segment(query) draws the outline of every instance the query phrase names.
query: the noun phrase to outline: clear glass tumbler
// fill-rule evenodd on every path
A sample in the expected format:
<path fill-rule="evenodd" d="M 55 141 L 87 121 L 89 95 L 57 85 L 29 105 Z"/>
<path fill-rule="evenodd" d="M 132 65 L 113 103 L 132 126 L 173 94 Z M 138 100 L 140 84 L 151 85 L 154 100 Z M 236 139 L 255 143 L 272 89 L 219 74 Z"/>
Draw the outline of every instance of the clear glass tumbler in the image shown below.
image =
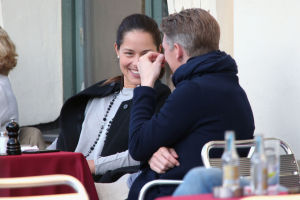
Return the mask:
<path fill-rule="evenodd" d="M 269 139 L 271 140 L 266 139 L 264 142 L 265 154 L 267 159 L 268 175 L 268 194 L 273 195 L 278 194 L 280 174 L 280 142 L 279 140 Z"/>

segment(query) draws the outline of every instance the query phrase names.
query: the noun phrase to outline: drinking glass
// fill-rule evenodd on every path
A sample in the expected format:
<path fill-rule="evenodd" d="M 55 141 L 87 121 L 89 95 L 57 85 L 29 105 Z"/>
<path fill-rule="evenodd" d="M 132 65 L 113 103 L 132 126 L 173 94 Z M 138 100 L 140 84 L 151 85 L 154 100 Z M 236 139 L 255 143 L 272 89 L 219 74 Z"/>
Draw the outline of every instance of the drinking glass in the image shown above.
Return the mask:
<path fill-rule="evenodd" d="M 280 142 L 279 140 L 271 139 L 267 139 L 264 141 L 264 145 L 265 153 L 267 159 L 268 175 L 268 194 L 273 195 L 278 194 L 279 183 L 280 173 L 280 151 L 279 153 L 280 146 Z"/>

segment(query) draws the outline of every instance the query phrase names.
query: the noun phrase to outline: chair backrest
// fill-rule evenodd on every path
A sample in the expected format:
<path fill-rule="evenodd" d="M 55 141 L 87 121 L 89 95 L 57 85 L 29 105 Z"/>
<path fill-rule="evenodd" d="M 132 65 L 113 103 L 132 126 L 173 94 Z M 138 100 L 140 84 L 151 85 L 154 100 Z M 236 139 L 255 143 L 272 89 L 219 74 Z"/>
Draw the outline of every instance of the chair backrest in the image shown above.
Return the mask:
<path fill-rule="evenodd" d="M 280 146 L 283 150 L 285 154 L 280 155 L 280 184 L 288 188 L 298 187 L 300 186 L 299 171 L 298 165 L 296 160 L 294 154 L 288 144 L 279 139 L 275 138 L 265 138 L 265 140 L 276 140 L 280 142 Z M 250 176 L 250 172 L 251 162 L 250 160 L 255 148 L 255 139 L 249 140 L 235 140 L 235 144 L 237 148 L 250 148 L 248 156 L 240 158 L 240 174 L 245 177 Z M 225 141 L 210 141 L 203 146 L 201 154 L 204 166 L 208 168 L 213 167 L 222 168 L 222 163 L 221 158 L 209 158 L 209 151 L 214 148 L 224 148 L 225 144 Z"/>
<path fill-rule="evenodd" d="M 143 186 L 139 194 L 138 200 L 144 200 L 147 192 L 148 192 L 149 189 L 155 186 L 160 185 L 178 185 L 182 183 L 184 181 L 180 180 L 176 180 L 164 179 L 156 179 L 158 180 L 154 180 L 147 183 Z"/>
<path fill-rule="evenodd" d="M 0 197 L 1 200 L 7 199 L 8 200 L 18 200 L 22 199 L 41 200 L 60 199 L 65 200 L 88 200 L 89 198 L 85 189 L 81 183 L 80 181 L 79 181 L 75 178 L 69 175 L 63 175 L 59 174 L 61 175 L 53 175 L 33 176 L 29 177 L 9 178 L 0 178 L 0 189 L 7 188 L 20 188 L 37 187 L 46 186 L 63 185 L 67 185 L 71 187 L 75 190 L 76 193 L 60 194 L 56 194 L 36 196 L 4 197 Z"/>

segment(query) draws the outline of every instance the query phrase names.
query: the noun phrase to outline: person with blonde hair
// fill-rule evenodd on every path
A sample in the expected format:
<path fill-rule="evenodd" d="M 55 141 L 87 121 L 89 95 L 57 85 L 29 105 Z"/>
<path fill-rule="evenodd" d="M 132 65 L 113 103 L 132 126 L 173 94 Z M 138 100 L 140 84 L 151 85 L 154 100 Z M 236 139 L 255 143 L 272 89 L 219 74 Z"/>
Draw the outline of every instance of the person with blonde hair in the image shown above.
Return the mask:
<path fill-rule="evenodd" d="M 8 76 L 9 72 L 16 66 L 17 62 L 17 55 L 15 46 L 5 30 L 1 27 L 0 28 L 0 129 L 4 130 L 5 128 L 6 123 L 10 121 L 12 119 L 16 119 L 14 120 L 18 121 L 18 107 L 15 95 L 14 95 Z"/>
<path fill-rule="evenodd" d="M 18 122 L 19 120 L 18 106 L 17 101 L 12 89 L 8 76 L 10 72 L 17 64 L 17 57 L 16 48 L 14 44 L 5 30 L 0 26 L 0 130 L 5 130 L 7 123 L 13 120 Z M 40 149 L 45 149 L 46 145 L 42 137 L 40 130 L 34 127 L 21 127 L 19 134 L 19 138 L 20 144 L 25 145 L 36 146 Z"/>

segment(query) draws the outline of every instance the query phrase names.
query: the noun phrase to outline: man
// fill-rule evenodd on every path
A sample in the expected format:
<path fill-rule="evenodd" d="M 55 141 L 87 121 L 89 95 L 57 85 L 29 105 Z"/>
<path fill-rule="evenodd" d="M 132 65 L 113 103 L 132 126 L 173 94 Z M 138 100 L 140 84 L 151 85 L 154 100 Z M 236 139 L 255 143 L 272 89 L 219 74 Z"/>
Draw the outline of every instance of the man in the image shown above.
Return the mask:
<path fill-rule="evenodd" d="M 137 87 L 134 91 L 133 104 L 131 112 L 129 140 L 129 151 L 134 159 L 144 162 L 141 174 L 136 179 L 131 188 L 128 199 L 136 199 L 142 186 L 149 181 L 157 179 L 182 179 L 189 169 L 202 165 L 201 154 L 202 146 L 210 140 L 223 140 L 225 130 L 235 130 L 237 140 L 253 138 L 254 124 L 252 111 L 245 92 L 240 86 L 238 80 L 236 63 L 230 56 L 223 52 L 219 51 L 220 30 L 217 22 L 207 11 L 200 9 L 187 9 L 163 19 L 162 24 L 164 55 L 152 51 L 140 58 L 138 66 L 141 79 L 141 87 Z M 159 113 L 154 114 L 155 102 L 156 95 L 153 87 L 165 59 L 168 63 L 173 73 L 172 80 L 176 88 L 166 101 Z M 159 196 L 171 195 L 175 187 L 154 187 L 149 191 L 146 199 L 153 199 Z M 152 154 L 161 149 L 165 150 L 159 155 L 160 159 L 153 159 Z M 213 156 L 219 156 L 216 152 Z M 179 162 L 175 164 L 174 159 Z M 150 165 L 146 165 L 148 160 Z"/>

